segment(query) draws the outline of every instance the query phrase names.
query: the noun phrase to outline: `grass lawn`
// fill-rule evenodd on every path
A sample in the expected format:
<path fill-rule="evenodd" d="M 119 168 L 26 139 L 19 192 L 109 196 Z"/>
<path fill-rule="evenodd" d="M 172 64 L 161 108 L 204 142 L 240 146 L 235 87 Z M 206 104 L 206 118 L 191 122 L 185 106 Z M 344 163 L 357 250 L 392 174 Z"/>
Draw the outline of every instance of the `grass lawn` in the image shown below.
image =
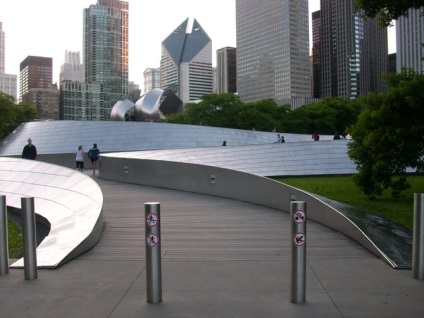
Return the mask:
<path fill-rule="evenodd" d="M 19 258 L 21 255 L 23 251 L 23 241 L 22 230 L 20 226 L 16 224 L 13 220 L 9 219 L 8 220 L 8 236 L 9 254 L 9 258 Z"/>
<path fill-rule="evenodd" d="M 424 176 L 412 176 L 408 177 L 408 181 L 411 185 L 411 189 L 403 192 L 400 198 L 392 198 L 389 191 L 382 196 L 372 200 L 360 192 L 353 180 L 352 176 L 334 176 L 329 177 L 305 177 L 281 178 L 276 180 L 300 189 L 310 192 L 353 206 L 358 207 L 363 211 L 375 214 L 391 220 L 412 230 L 413 226 L 413 201 L 414 193 L 424 193 Z"/>

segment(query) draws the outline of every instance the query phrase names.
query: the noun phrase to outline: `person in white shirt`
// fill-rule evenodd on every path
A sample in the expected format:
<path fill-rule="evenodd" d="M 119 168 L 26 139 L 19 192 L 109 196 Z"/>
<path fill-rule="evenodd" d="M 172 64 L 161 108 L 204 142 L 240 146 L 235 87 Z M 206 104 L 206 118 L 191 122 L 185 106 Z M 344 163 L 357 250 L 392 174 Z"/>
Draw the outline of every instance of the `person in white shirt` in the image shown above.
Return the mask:
<path fill-rule="evenodd" d="M 76 169 L 82 172 L 84 168 L 84 153 L 82 145 L 79 145 L 78 149 L 76 153 Z"/>

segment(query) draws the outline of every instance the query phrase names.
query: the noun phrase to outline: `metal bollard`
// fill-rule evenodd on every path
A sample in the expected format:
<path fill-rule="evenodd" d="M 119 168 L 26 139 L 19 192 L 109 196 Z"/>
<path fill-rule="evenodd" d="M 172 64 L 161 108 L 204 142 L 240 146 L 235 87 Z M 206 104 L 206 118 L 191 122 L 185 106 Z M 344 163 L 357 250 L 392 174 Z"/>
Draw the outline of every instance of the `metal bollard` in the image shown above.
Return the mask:
<path fill-rule="evenodd" d="M 30 280 L 37 279 L 38 277 L 37 261 L 36 248 L 37 247 L 36 234 L 35 212 L 34 205 L 34 197 L 25 197 L 21 198 L 22 214 L 23 239 L 24 257 L 24 265 L 25 279 Z"/>
<path fill-rule="evenodd" d="M 412 268 L 413 278 L 421 280 L 424 280 L 424 193 L 414 193 L 414 213 L 413 236 L 413 253 Z"/>
<path fill-rule="evenodd" d="M 0 275 L 4 275 L 9 274 L 9 261 L 8 240 L 8 234 L 7 215 L 6 196 L 0 194 Z"/>
<path fill-rule="evenodd" d="M 290 302 L 297 304 L 303 303 L 305 302 L 306 280 L 306 202 L 300 201 L 292 201 L 290 204 L 291 236 L 291 252 L 292 256 L 291 275 L 291 287 Z"/>
<path fill-rule="evenodd" d="M 145 247 L 146 263 L 146 275 L 147 297 L 147 302 L 153 304 L 160 303 L 162 300 L 162 289 L 161 266 L 161 252 L 160 229 L 160 203 L 156 202 L 145 203 L 145 223 L 146 243 Z"/>

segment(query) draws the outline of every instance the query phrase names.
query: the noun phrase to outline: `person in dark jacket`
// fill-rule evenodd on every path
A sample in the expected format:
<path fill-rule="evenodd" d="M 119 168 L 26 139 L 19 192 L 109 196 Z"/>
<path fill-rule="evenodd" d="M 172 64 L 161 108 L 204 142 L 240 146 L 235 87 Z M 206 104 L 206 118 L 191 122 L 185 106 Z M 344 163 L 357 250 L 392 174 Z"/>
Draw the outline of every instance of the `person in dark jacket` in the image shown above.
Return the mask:
<path fill-rule="evenodd" d="M 97 146 L 96 142 L 93 146 L 94 147 L 90 149 L 88 153 L 88 157 L 90 158 L 92 164 L 93 176 L 95 175 L 95 171 L 97 167 L 97 162 L 99 159 L 100 151 L 97 147 Z"/>
<path fill-rule="evenodd" d="M 28 144 L 24 146 L 22 154 L 22 158 L 27 159 L 35 160 L 37 156 L 37 152 L 36 148 L 32 143 L 32 141 L 30 137 L 27 141 L 28 141 Z"/>

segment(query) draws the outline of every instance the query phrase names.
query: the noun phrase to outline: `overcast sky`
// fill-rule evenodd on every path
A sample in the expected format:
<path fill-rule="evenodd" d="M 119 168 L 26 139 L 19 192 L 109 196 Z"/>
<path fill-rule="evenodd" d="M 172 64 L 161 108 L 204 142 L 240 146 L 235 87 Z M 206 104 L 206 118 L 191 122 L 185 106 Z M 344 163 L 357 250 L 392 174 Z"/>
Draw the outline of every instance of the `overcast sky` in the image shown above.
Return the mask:
<path fill-rule="evenodd" d="M 97 3 L 97 0 L 73 0 L 69 1 L 55 0 L 2 0 L 0 6 L 0 20 L 3 24 L 3 30 L 5 34 L 5 73 L 19 75 L 19 65 L 28 55 L 49 57 L 53 57 L 53 82 L 58 82 L 60 67 L 64 62 L 65 50 L 80 51 L 82 56 L 83 27 L 82 23 L 83 9 Z M 160 67 L 161 42 L 179 25 L 188 17 L 195 18 L 212 40 L 214 65 L 216 50 L 226 46 L 236 46 L 235 15 L 235 0 L 157 0 L 153 1 L 135 0 L 129 0 L 129 79 L 142 86 L 144 70 L 149 67 Z M 309 11 L 313 12 L 319 9 L 319 0 L 310 0 Z M 389 52 L 395 52 L 392 40 Z"/>

